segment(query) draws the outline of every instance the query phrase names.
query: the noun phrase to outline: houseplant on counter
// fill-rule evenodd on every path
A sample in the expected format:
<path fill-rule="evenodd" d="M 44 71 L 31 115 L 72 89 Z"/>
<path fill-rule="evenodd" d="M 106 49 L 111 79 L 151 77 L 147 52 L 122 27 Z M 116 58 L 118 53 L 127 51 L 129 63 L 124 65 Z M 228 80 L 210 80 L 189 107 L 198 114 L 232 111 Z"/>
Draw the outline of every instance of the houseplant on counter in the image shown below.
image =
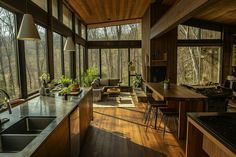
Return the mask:
<path fill-rule="evenodd" d="M 170 80 L 166 78 L 165 79 L 163 82 L 164 84 L 164 89 L 169 89 L 170 87 Z"/>
<path fill-rule="evenodd" d="M 133 80 L 133 84 L 135 88 L 137 88 L 141 87 L 142 83 L 142 79 L 141 75 L 138 75 L 137 72 Z"/>
<path fill-rule="evenodd" d="M 58 83 L 62 85 L 64 87 L 68 87 L 72 82 L 73 81 L 69 78 L 63 75 L 62 75 L 59 80 Z"/>
<path fill-rule="evenodd" d="M 49 93 L 47 93 L 48 91 L 48 84 L 50 81 L 50 74 L 48 73 L 43 73 L 40 77 L 41 83 L 41 87 L 39 91 L 40 95 L 44 95 Z"/>
<path fill-rule="evenodd" d="M 68 100 L 68 95 L 71 91 L 70 87 L 65 87 L 61 90 L 60 94 L 63 95 L 65 100 Z"/>

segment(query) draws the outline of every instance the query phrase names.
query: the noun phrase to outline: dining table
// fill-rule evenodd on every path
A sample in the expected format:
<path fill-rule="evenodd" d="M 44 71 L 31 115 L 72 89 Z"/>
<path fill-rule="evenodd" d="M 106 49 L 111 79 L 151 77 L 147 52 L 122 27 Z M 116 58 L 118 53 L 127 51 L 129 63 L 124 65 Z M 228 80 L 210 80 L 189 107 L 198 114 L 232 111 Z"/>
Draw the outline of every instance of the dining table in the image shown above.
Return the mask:
<path fill-rule="evenodd" d="M 168 89 L 164 89 L 164 84 L 162 83 L 156 83 L 146 82 L 144 83 L 147 88 L 152 91 L 152 95 L 154 99 L 161 99 L 166 101 L 168 107 L 177 109 L 179 114 L 178 119 L 178 138 L 180 139 L 184 139 L 186 138 L 187 128 L 187 112 L 204 112 L 206 108 L 207 99 L 209 99 L 207 97 L 201 94 L 187 88 L 186 87 L 174 84 L 170 84 L 170 86 Z"/>

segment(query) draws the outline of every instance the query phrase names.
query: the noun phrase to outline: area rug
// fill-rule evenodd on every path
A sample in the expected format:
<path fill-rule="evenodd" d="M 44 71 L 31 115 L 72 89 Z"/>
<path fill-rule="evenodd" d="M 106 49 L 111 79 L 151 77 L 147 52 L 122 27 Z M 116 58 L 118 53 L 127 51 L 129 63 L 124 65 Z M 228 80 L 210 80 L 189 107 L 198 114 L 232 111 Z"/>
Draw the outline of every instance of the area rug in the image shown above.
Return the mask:
<path fill-rule="evenodd" d="M 131 94 L 128 92 L 122 92 L 119 97 L 108 97 L 104 98 L 100 101 L 99 102 L 95 102 L 93 103 L 93 107 L 135 107 L 135 105 L 132 98 Z M 121 101 L 120 99 L 121 97 Z"/>

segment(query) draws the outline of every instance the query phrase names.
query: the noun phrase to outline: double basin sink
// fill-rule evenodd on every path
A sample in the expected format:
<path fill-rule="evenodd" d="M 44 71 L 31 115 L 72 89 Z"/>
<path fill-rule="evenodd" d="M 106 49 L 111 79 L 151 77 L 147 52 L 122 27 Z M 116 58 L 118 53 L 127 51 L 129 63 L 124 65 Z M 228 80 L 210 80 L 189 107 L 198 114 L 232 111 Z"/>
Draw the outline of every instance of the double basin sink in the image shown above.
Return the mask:
<path fill-rule="evenodd" d="M 53 116 L 48 117 L 40 116 L 29 116 L 23 118 L 5 130 L 0 133 L 0 153 L 11 153 L 18 152 L 22 150 L 36 137 L 57 117 L 51 117 Z"/>

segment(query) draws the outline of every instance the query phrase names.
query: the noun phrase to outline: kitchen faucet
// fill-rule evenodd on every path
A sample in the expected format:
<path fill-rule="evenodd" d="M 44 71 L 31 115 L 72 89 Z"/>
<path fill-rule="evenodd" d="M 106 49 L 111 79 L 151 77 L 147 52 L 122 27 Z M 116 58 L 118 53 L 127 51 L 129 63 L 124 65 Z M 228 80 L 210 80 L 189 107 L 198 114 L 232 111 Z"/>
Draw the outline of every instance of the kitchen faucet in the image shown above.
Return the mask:
<path fill-rule="evenodd" d="M 3 100 L 4 99 L 2 103 L 1 101 L 0 107 L 0 111 L 6 109 L 5 105 L 6 106 L 7 104 L 7 107 L 10 115 L 11 114 L 12 114 L 11 106 L 10 101 L 10 97 L 6 91 L 0 88 L 0 96 Z M 10 120 L 7 118 L 0 118 L 0 126 L 6 122 Z"/>

